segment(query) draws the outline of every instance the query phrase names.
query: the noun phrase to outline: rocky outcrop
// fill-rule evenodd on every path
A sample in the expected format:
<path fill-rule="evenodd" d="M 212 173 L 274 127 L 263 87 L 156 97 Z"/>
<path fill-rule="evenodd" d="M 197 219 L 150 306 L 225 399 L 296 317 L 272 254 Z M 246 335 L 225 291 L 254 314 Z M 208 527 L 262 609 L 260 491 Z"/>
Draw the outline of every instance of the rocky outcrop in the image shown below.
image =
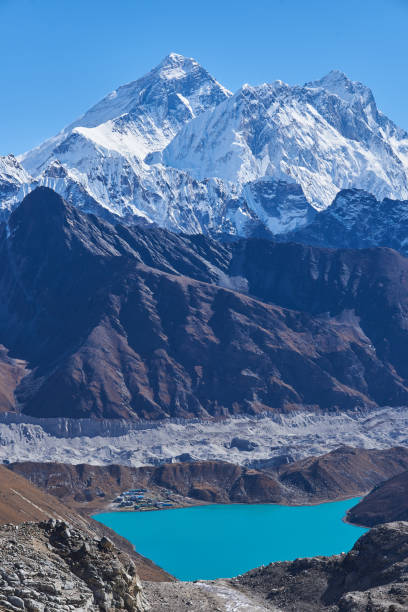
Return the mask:
<path fill-rule="evenodd" d="M 380 484 L 376 487 L 358 504 L 349 510 L 347 517 L 348 521 L 359 525 L 363 525 L 371 527 L 383 523 L 387 523 L 393 521 L 408 521 L 408 471 L 404 471 Z"/>
<path fill-rule="evenodd" d="M 396 522 L 375 528 L 361 537 L 349 553 L 330 557 L 320 557 L 296 560 L 292 562 L 274 563 L 251 571 L 228 582 L 251 596 L 254 602 L 262 603 L 267 610 L 290 612 L 402 612 L 408 610 L 408 584 L 406 580 L 408 568 L 408 523 Z"/>
<path fill-rule="evenodd" d="M 114 610 L 132 612 L 141 612 L 148 609 L 142 593 L 142 588 L 133 563 L 128 556 L 119 551 L 108 538 L 95 539 L 64 522 L 51 519 L 40 523 L 24 523 L 18 526 L 6 525 L 0 528 L 0 608 L 7 610 L 27 610 L 33 612 L 44 612 L 48 610 L 79 610 L 109 612 Z"/>
<path fill-rule="evenodd" d="M 231 441 L 230 446 L 230 448 L 236 448 L 240 451 L 251 452 L 251 451 L 258 446 L 256 442 L 241 438 L 237 437 L 234 437 Z"/>

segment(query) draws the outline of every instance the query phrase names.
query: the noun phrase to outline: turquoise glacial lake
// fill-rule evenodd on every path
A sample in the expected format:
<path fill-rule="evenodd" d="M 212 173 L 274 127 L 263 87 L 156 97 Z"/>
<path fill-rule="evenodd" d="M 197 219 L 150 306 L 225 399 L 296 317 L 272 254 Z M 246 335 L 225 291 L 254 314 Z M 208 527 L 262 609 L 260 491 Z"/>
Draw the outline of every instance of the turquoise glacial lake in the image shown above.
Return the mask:
<path fill-rule="evenodd" d="M 336 554 L 350 549 L 366 529 L 347 524 L 342 520 L 348 509 L 358 503 L 360 497 L 348 500 L 311 506 L 249 505 L 213 505 L 143 512 L 118 512 L 97 514 L 93 517 L 129 540 L 139 553 L 149 558 L 164 569 L 181 580 L 212 579 L 238 575 L 257 566 L 275 561 L 292 560 L 299 557 Z"/>

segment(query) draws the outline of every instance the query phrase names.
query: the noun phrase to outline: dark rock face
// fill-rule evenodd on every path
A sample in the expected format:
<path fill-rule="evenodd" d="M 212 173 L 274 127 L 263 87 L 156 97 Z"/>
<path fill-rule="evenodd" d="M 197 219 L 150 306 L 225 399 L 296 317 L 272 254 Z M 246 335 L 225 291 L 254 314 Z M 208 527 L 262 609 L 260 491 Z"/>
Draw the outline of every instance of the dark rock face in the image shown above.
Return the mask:
<path fill-rule="evenodd" d="M 405 471 L 380 484 L 375 488 L 358 504 L 351 509 L 348 514 L 348 520 L 354 523 L 371 527 L 383 523 L 401 520 L 405 521 L 408 520 L 408 471 Z"/>
<path fill-rule="evenodd" d="M 224 246 L 203 236 L 178 236 L 156 228 L 112 226 L 108 222 L 72 208 L 51 190 L 42 187 L 29 194 L 0 233 L 0 254 L 3 264 L 0 274 L 0 340 L 12 358 L 27 362 L 27 371 L 13 390 L 18 405 L 26 415 L 150 419 L 251 413 L 298 408 L 333 410 L 352 410 L 380 405 L 401 405 L 408 401 L 408 344 L 407 339 L 408 261 L 391 250 L 336 251 L 291 244 L 276 244 L 256 238 Z"/>
<path fill-rule="evenodd" d="M 320 557 L 296 560 L 292 562 L 275 563 L 251 571 L 229 582 L 254 598 L 259 603 L 264 602 L 266 609 L 278 609 L 287 612 L 318 612 L 322 611 L 339 612 L 402 612 L 408 609 L 408 588 L 406 580 L 408 565 L 408 523 L 396 522 L 375 528 L 360 538 L 349 553 L 331 557 Z"/>
<path fill-rule="evenodd" d="M 253 450 L 258 446 L 255 442 L 251 441 L 241 438 L 236 437 L 231 440 L 230 447 L 232 448 L 236 448 L 240 451 L 244 451 L 249 452 Z"/>
<path fill-rule="evenodd" d="M 310 224 L 278 239 L 288 239 L 307 244 L 340 248 L 364 248 L 376 246 L 390 247 L 406 255 L 408 254 L 408 245 L 406 241 L 408 217 L 408 202 L 386 198 L 380 201 L 368 192 L 356 189 L 341 190 L 334 200 L 331 206 L 316 215 Z"/>
<path fill-rule="evenodd" d="M 208 461 L 204 462 L 185 464 L 167 464 L 156 468 L 152 479 L 154 483 L 188 496 L 205 501 L 226 503 L 231 502 L 252 503 L 273 502 L 278 503 L 285 499 L 285 494 L 278 482 L 274 478 L 267 474 L 228 463 Z"/>

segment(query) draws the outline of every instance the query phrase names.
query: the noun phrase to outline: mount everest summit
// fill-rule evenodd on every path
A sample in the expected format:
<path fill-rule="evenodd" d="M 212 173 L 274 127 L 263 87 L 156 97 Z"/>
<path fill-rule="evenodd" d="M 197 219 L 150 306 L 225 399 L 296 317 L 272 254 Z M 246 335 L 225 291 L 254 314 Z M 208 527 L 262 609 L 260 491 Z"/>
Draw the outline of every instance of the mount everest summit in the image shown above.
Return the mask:
<path fill-rule="evenodd" d="M 331 246 L 330 234 L 340 241 L 337 229 L 340 223 L 345 246 L 359 246 L 349 232 L 358 233 L 360 216 L 366 220 L 360 243 L 393 246 L 405 252 L 404 238 L 398 228 L 408 197 L 408 135 L 377 109 L 372 92 L 362 84 L 349 80 L 342 72 L 334 71 L 321 79 L 301 86 L 290 86 L 280 81 L 255 87 L 245 85 L 233 95 L 194 60 L 172 53 L 147 75 L 114 91 L 54 137 L 16 159 L 12 156 L 0 158 L 0 200 L 3 218 L 36 185 L 50 186 L 74 205 L 109 219 L 119 217 L 126 222 L 153 223 L 172 231 L 194 234 L 249 236 L 258 234 Z M 331 204 L 339 198 L 342 203 L 334 215 L 330 214 Z M 391 210 L 387 224 L 378 212 Z M 367 197 L 374 204 L 367 207 Z"/>

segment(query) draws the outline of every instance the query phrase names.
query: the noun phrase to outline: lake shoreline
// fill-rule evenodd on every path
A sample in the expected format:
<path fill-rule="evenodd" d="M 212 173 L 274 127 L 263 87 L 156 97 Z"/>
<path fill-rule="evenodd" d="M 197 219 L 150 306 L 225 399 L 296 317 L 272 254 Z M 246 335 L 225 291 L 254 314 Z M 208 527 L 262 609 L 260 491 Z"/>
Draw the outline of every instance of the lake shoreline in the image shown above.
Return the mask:
<path fill-rule="evenodd" d="M 94 514 L 92 518 L 109 527 L 133 544 L 138 553 L 149 558 L 179 580 L 209 580 L 238 575 L 259 566 L 278 561 L 289 561 L 299 558 L 319 556 L 330 556 L 351 548 L 356 540 L 367 529 L 347 522 L 345 516 L 350 508 L 359 502 L 360 498 L 353 497 L 347 500 L 323 502 L 316 504 L 290 506 L 281 504 L 205 504 L 181 508 L 165 508 L 179 511 L 175 513 L 133 512 L 109 512 Z M 211 557 L 210 575 L 203 564 L 206 556 Z M 188 559 L 192 569 L 183 570 L 183 559 Z M 222 549 L 214 555 L 220 545 Z M 189 512 L 194 507 L 194 513 Z"/>
<path fill-rule="evenodd" d="M 291 503 L 287 501 L 283 502 L 230 502 L 223 502 L 219 501 L 215 502 L 209 502 L 198 500 L 191 498 L 186 498 L 191 503 L 173 505 L 172 507 L 154 507 L 143 509 L 139 509 L 133 510 L 125 507 L 121 508 L 112 505 L 112 502 L 102 504 L 96 508 L 96 504 L 91 511 L 87 503 L 82 506 L 87 509 L 87 515 L 91 517 L 94 512 L 101 513 L 112 512 L 120 513 L 129 512 L 140 513 L 172 510 L 192 507 L 216 505 L 246 506 L 253 505 L 264 505 L 284 507 L 307 507 L 339 502 L 357 498 L 363 499 L 371 490 L 367 490 L 361 493 L 333 498 L 325 498 L 307 501 L 308 500 L 295 501 Z M 345 522 L 351 525 L 355 524 L 347 521 L 345 516 Z M 360 527 L 368 527 L 364 525 L 356 525 Z"/>

